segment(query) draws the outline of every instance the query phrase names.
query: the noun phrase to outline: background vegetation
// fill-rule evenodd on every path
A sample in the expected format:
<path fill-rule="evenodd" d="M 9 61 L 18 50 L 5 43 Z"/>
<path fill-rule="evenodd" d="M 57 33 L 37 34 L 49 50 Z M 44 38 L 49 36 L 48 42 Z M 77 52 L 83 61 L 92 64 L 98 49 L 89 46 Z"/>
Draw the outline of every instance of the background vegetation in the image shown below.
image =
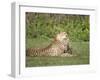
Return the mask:
<path fill-rule="evenodd" d="M 48 39 L 48 40 L 54 37 L 58 32 L 62 32 L 63 31 L 67 32 L 69 36 L 71 41 L 89 41 L 89 16 L 87 15 L 73 15 L 69 14 L 71 15 L 67 14 L 55 14 L 39 13 L 30 13 L 32 12 L 28 13 L 27 11 L 26 16 L 26 37 L 29 38 L 39 38 Z"/>
<path fill-rule="evenodd" d="M 26 12 L 26 48 L 35 47 L 45 47 L 51 43 L 51 41 L 56 34 L 63 31 L 67 33 L 68 33 L 70 40 L 70 46 L 71 44 L 73 54 L 75 54 L 78 56 L 74 57 L 68 57 L 63 58 L 61 57 L 26 57 L 26 65 L 27 67 L 40 66 L 63 65 L 67 65 L 84 64 L 89 64 L 89 15 L 80 15 L 64 14 L 54 14 L 44 13 L 40 13 Z"/>

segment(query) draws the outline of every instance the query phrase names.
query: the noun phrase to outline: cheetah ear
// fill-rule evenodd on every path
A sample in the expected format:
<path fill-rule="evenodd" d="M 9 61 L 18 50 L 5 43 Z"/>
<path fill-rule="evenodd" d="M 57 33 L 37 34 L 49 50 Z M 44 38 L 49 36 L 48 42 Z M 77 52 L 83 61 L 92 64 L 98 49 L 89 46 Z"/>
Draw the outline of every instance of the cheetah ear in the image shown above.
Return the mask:
<path fill-rule="evenodd" d="M 66 34 L 66 32 L 62 32 L 65 34 Z"/>
<path fill-rule="evenodd" d="M 67 33 L 66 32 L 62 32 L 59 34 L 63 35 L 67 35 Z"/>
<path fill-rule="evenodd" d="M 69 34 L 69 32 L 66 32 L 66 34 Z"/>
<path fill-rule="evenodd" d="M 66 34 L 66 32 L 60 32 L 60 34 Z"/>

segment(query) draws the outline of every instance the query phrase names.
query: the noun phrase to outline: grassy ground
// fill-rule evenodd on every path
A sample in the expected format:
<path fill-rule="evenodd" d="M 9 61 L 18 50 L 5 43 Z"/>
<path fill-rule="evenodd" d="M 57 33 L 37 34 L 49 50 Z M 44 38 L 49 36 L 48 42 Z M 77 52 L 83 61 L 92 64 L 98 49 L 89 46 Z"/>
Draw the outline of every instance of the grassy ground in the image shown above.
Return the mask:
<path fill-rule="evenodd" d="M 89 64 L 89 42 L 71 42 L 71 45 L 73 50 L 73 54 L 76 54 L 78 56 L 70 57 L 26 57 L 26 67 L 30 67 L 43 66 L 51 66 L 66 65 L 74 65 L 85 64 Z M 46 41 L 42 39 L 35 39 L 37 40 L 33 39 L 28 39 L 26 43 L 26 47 L 28 48 L 29 47 L 43 47 L 44 45 L 44 47 L 50 43 L 51 41 L 48 40 Z"/>

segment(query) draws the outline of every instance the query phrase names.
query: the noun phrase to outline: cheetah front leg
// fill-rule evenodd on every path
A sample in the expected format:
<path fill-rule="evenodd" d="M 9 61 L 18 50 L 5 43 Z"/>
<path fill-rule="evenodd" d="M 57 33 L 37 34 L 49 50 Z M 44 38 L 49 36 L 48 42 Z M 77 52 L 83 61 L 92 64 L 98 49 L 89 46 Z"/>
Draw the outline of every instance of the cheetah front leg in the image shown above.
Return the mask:
<path fill-rule="evenodd" d="M 73 55 L 68 53 L 64 53 L 59 56 L 63 57 L 72 57 Z"/>

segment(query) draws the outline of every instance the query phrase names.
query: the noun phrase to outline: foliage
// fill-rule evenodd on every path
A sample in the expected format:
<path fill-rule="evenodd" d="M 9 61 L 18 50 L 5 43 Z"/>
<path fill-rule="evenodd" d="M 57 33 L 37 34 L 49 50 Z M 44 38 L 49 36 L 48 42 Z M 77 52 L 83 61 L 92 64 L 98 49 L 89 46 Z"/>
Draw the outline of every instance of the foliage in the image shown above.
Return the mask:
<path fill-rule="evenodd" d="M 69 36 L 71 41 L 89 41 L 89 16 L 87 15 L 80 15 L 64 14 L 58 14 L 44 13 L 40 13 L 26 12 L 26 38 L 41 38 L 46 39 L 48 40 L 52 38 L 58 33 L 63 31 L 67 32 Z"/>

